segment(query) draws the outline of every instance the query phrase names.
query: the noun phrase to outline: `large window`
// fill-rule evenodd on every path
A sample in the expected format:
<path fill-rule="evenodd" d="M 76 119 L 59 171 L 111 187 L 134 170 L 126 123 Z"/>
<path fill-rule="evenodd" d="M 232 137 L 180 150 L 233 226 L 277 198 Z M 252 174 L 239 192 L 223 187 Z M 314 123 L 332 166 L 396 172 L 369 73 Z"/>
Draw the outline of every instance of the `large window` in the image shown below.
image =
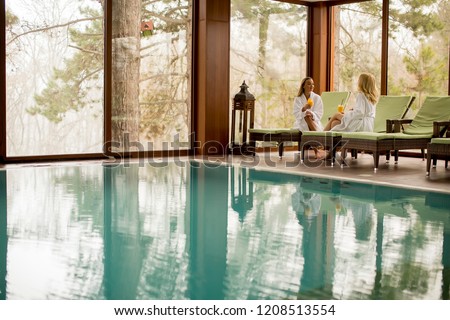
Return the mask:
<path fill-rule="evenodd" d="M 103 143 L 103 10 L 99 1 L 87 0 L 6 0 L 6 44 L 7 156 L 18 156 L 87 153 L 101 152 Z"/>
<path fill-rule="evenodd" d="M 230 56 L 230 96 L 232 97 L 239 91 L 239 87 L 245 79 L 250 91 L 255 97 L 255 127 L 292 127 L 294 122 L 293 113 L 293 101 L 298 91 L 298 87 L 302 78 L 306 76 L 306 45 L 307 23 L 307 7 L 280 2 L 263 0 L 249 1 L 242 1 L 232 0 L 232 12 L 230 32 L 231 51 Z"/>
<path fill-rule="evenodd" d="M 178 1 L 110 0 L 112 19 L 105 24 L 111 28 L 112 71 L 108 73 L 112 78 L 111 97 L 104 101 L 104 46 L 104 23 L 105 1 L 91 0 L 6 0 L 7 131 L 7 157 L 45 155 L 103 153 L 105 138 L 113 141 L 118 150 L 163 150 L 177 148 L 188 149 L 191 111 L 191 84 L 192 0 Z M 111 112 L 111 132 L 104 129 L 104 108 Z"/>
<path fill-rule="evenodd" d="M 118 150 L 170 150 L 176 148 L 188 149 L 191 126 L 192 40 L 193 0 L 166 1 L 122 0 L 5 0 L 6 10 L 6 157 L 102 153 L 105 138 L 114 142 Z M 335 6 L 334 33 L 333 78 L 330 87 L 337 91 L 355 91 L 360 72 L 373 72 L 381 88 L 382 26 L 382 1 L 389 1 L 388 60 L 387 94 L 411 94 L 416 96 L 416 109 L 427 95 L 447 95 L 449 91 L 450 2 L 446 0 L 376 0 Z M 244 80 L 256 98 L 255 127 L 291 127 L 293 123 L 292 105 L 301 79 L 306 76 L 307 28 L 307 7 L 282 1 L 269 0 L 231 1 L 230 44 L 230 99 L 238 92 Z M 104 21 L 104 3 L 108 3 L 112 21 Z M 104 25 L 111 29 L 112 38 L 105 43 Z M 105 46 L 112 54 L 105 72 Z M 105 73 L 108 86 L 105 91 Z"/>
<path fill-rule="evenodd" d="M 392 95 L 408 94 L 417 97 L 411 111 L 415 112 L 427 95 L 448 95 L 449 74 L 450 4 L 447 0 L 429 1 L 389 0 L 388 64 L 387 94 Z M 333 87 L 336 90 L 355 90 L 358 76 L 360 72 L 372 72 L 380 81 L 381 55 L 382 0 L 364 2 L 335 7 L 335 55 Z"/>
<path fill-rule="evenodd" d="M 189 148 L 188 135 L 190 130 L 191 78 L 192 0 L 173 1 L 113 0 L 112 11 L 112 123 L 112 140 L 119 149 L 141 150 L 164 150 L 176 148 Z"/>
<path fill-rule="evenodd" d="M 447 95 L 448 91 L 450 22 L 450 2 L 446 0 L 442 1 L 416 1 L 412 7 L 410 1 L 404 0 L 390 0 L 389 32 L 388 79 L 388 94 L 410 94 L 416 96 L 415 106 L 420 106 L 426 95 Z"/>
<path fill-rule="evenodd" d="M 380 75 L 381 71 L 381 17 L 381 0 L 337 6 L 335 8 L 335 24 L 334 43 L 335 47 L 334 64 L 334 83 L 333 88 L 337 91 L 356 91 L 357 87 L 357 81 L 360 73 L 365 72 L 372 73 L 378 81 L 379 87 L 381 83 Z"/>

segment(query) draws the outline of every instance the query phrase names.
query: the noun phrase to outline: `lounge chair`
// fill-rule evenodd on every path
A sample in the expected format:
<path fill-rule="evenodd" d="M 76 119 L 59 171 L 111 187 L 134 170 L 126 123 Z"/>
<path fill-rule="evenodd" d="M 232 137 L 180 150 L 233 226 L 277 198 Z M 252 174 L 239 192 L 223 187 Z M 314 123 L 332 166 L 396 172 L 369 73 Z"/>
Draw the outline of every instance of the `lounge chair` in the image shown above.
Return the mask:
<path fill-rule="evenodd" d="M 399 150 L 420 149 L 422 150 L 422 157 L 424 160 L 424 150 L 426 149 L 432 138 L 436 138 L 439 136 L 434 131 L 433 122 L 449 121 L 450 117 L 450 96 L 428 96 L 425 100 L 422 106 L 419 110 L 414 119 L 393 120 L 392 125 L 395 130 L 393 136 L 395 163 L 397 163 Z M 409 124 L 402 132 L 403 124 Z"/>
<path fill-rule="evenodd" d="M 433 122 L 433 136 L 437 137 L 432 139 L 427 145 L 427 168 L 426 173 L 428 177 L 430 174 L 430 170 L 431 162 L 433 159 L 433 167 L 436 167 L 438 157 L 445 160 L 445 168 L 448 168 L 448 161 L 450 158 L 450 121 L 443 121 L 441 122 Z"/>
<path fill-rule="evenodd" d="M 343 132 L 340 143 L 344 159 L 345 157 L 345 150 L 350 149 L 356 158 L 358 150 L 372 153 L 374 158 L 374 171 L 378 169 L 380 152 L 386 152 L 386 161 L 389 161 L 390 152 L 394 147 L 392 137 L 394 136 L 387 134 L 395 131 L 390 120 L 395 119 L 403 119 L 415 99 L 413 96 L 381 96 L 376 107 L 376 114 L 373 132 Z"/>
<path fill-rule="evenodd" d="M 305 149 L 309 147 L 322 147 L 330 152 L 331 163 L 334 165 L 337 148 L 342 146 L 342 138 L 345 134 L 349 140 L 354 133 L 353 141 L 357 142 L 358 135 L 362 135 L 366 147 L 369 151 L 374 140 L 375 141 L 375 145 L 382 150 L 389 150 L 390 145 L 386 146 L 382 144 L 381 139 L 377 143 L 377 135 L 385 134 L 386 130 L 386 123 L 387 119 L 400 119 L 404 117 L 415 98 L 411 96 L 382 96 L 381 95 L 376 107 L 376 114 L 374 126 L 374 132 L 370 133 L 366 132 L 352 133 L 344 133 L 332 131 L 320 132 L 305 132 L 302 137 L 300 146 L 302 161 L 305 159 Z M 358 144 L 351 147 L 345 145 L 346 148 L 356 150 L 367 149 L 365 148 L 359 148 Z M 378 154 L 374 153 L 375 157 L 374 157 L 378 162 Z"/>
<path fill-rule="evenodd" d="M 285 142 L 298 142 L 298 149 L 300 152 L 300 141 L 302 132 L 297 129 L 287 128 L 271 128 L 267 129 L 261 128 L 253 128 L 248 130 L 249 134 L 250 143 L 255 151 L 256 141 L 271 142 L 277 142 L 279 157 L 282 158 Z M 324 113 L 321 120 L 322 124 L 326 124 L 330 116 L 336 112 L 336 108 L 339 104 L 346 105 L 350 96 L 350 92 L 322 92 L 321 96 L 324 108 Z"/>
<path fill-rule="evenodd" d="M 302 134 L 302 132 L 297 129 L 283 128 L 257 129 L 253 128 L 248 130 L 250 138 L 250 145 L 252 146 L 252 150 L 256 150 L 256 141 L 271 142 L 275 142 L 278 148 L 279 158 L 281 159 L 283 154 L 284 148 L 284 142 L 292 142 L 299 141 Z"/>
<path fill-rule="evenodd" d="M 337 112 L 337 106 L 340 105 L 346 106 L 350 97 L 351 92 L 336 92 L 328 91 L 326 92 L 322 92 L 321 97 L 323 102 L 324 108 L 324 112 L 321 121 L 322 125 L 325 126 L 331 116 Z"/>

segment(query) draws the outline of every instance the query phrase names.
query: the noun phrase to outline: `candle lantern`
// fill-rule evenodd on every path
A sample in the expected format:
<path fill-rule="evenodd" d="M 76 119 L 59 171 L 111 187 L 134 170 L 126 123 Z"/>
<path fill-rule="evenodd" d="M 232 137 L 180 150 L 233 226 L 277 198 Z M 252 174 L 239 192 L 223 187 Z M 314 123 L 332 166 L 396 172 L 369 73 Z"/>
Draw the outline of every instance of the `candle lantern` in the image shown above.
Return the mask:
<path fill-rule="evenodd" d="M 253 207 L 253 182 L 250 181 L 248 176 L 250 169 L 232 166 L 230 167 L 231 173 L 231 205 L 234 211 L 238 213 L 240 222 L 243 222 L 248 211 L 250 211 Z"/>
<path fill-rule="evenodd" d="M 231 140 L 231 149 L 232 153 L 247 154 L 250 144 L 248 140 L 248 129 L 253 128 L 254 126 L 254 113 L 255 97 L 248 91 L 248 87 L 244 81 L 240 87 L 240 91 L 233 97 L 232 117 Z"/>

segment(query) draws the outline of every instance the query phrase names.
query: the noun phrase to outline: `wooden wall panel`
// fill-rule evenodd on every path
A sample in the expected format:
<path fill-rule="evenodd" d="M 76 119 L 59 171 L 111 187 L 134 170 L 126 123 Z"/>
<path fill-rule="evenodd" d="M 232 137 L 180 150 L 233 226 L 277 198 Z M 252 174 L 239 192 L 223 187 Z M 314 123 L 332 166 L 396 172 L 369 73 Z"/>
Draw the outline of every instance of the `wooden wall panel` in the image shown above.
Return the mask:
<path fill-rule="evenodd" d="M 328 75 L 327 73 L 329 61 L 328 57 L 329 43 L 328 38 L 329 34 L 328 13 L 331 8 L 325 5 L 319 5 L 309 8 L 310 26 L 308 47 L 309 75 L 314 79 L 315 85 L 315 92 L 319 94 L 324 91 L 327 91 L 329 87 L 328 82 Z"/>
<path fill-rule="evenodd" d="M 228 23 L 230 19 L 230 0 L 210 0 L 208 1 L 200 0 L 199 15 L 199 20 L 212 20 L 226 22 Z"/>
<path fill-rule="evenodd" d="M 229 110 L 230 106 L 229 87 L 229 62 L 230 40 L 229 34 L 230 26 L 230 0 L 199 0 L 195 3 L 198 5 L 199 19 L 197 26 L 197 35 L 194 53 L 194 88 L 195 95 L 193 108 L 195 121 L 194 128 L 196 143 L 195 153 L 206 155 L 222 155 L 226 153 L 229 139 Z"/>
<path fill-rule="evenodd" d="M 389 32 L 389 1 L 383 1 L 382 22 L 382 39 L 381 62 L 381 81 L 380 92 L 383 96 L 388 94 L 387 84 L 388 86 L 388 54 Z"/>

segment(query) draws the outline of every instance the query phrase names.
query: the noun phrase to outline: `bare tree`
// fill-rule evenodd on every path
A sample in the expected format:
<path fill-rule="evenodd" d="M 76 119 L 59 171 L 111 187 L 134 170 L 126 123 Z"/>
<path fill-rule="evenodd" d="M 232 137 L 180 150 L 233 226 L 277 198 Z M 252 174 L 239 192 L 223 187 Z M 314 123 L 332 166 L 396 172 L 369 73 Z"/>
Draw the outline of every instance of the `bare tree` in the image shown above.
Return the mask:
<path fill-rule="evenodd" d="M 140 118 L 139 101 L 140 33 L 141 11 L 141 0 L 117 0 L 113 3 L 112 18 L 112 45 L 113 49 L 112 80 L 112 140 L 119 142 L 126 148 L 129 141 L 139 141 L 139 116 Z M 130 140 L 126 141 L 127 134 Z"/>

